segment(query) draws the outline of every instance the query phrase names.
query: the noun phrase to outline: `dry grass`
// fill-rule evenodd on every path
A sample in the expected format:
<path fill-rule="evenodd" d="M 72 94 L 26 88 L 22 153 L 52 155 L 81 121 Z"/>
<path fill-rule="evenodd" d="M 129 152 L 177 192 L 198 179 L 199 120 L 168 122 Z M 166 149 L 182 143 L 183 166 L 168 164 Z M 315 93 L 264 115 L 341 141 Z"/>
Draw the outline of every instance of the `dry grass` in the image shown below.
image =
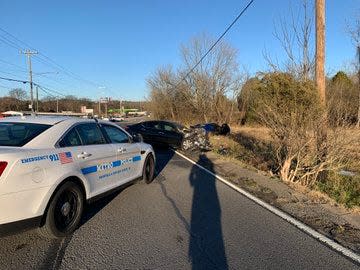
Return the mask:
<path fill-rule="evenodd" d="M 360 129 L 354 128 L 349 128 L 344 131 L 344 140 L 347 141 L 351 141 L 351 142 L 348 146 L 347 144 L 347 149 L 352 160 L 349 165 L 349 168 L 345 168 L 347 169 L 354 172 L 360 173 Z"/>
<path fill-rule="evenodd" d="M 270 172 L 276 172 L 278 168 L 276 168 L 276 163 L 272 146 L 272 140 L 269 129 L 259 126 L 231 126 L 231 135 L 226 137 L 220 136 L 212 136 L 210 140 L 213 147 L 213 151 L 227 158 L 234 159 L 262 171 Z M 329 196 L 338 203 L 350 208 L 358 209 L 360 205 L 360 176 L 352 177 L 345 177 L 333 173 L 329 175 L 329 178 L 325 181 L 317 183 L 313 188 L 312 194 L 315 201 L 327 201 Z M 351 157 L 351 161 L 346 169 L 358 173 L 360 172 L 360 129 L 350 128 L 341 131 L 342 140 L 351 143 L 345 146 Z M 300 185 L 295 189 L 299 189 Z"/>
<path fill-rule="evenodd" d="M 224 156 L 234 158 L 255 168 L 264 171 L 274 170 L 274 158 L 272 155 L 273 151 L 271 148 L 271 138 L 268 129 L 263 127 L 235 126 L 231 126 L 231 135 L 227 137 L 219 136 L 213 136 L 209 139 L 215 152 Z"/>
<path fill-rule="evenodd" d="M 232 134 L 237 135 L 243 135 L 249 137 L 251 137 L 257 140 L 262 142 L 267 143 L 271 142 L 272 140 L 269 129 L 265 127 L 259 126 L 231 126 L 231 128 Z"/>

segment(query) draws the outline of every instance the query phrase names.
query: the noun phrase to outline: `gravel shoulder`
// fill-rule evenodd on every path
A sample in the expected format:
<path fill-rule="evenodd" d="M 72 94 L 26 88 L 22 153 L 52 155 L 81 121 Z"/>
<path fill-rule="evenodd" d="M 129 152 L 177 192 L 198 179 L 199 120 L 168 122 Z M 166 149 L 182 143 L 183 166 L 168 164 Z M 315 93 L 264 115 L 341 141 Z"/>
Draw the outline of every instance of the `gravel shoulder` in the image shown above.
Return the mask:
<path fill-rule="evenodd" d="M 349 210 L 341 206 L 337 205 L 321 194 L 301 187 L 293 187 L 286 184 L 276 177 L 270 177 L 264 172 L 249 168 L 245 168 L 245 166 L 235 160 L 225 158 L 212 152 L 206 152 L 188 151 L 183 153 L 203 166 L 209 169 L 209 162 L 211 162 L 212 171 L 218 175 L 222 176 L 266 202 L 282 210 L 308 225 L 323 234 L 357 253 L 360 253 L 360 213 Z M 200 159 L 204 154 L 207 159 Z"/>

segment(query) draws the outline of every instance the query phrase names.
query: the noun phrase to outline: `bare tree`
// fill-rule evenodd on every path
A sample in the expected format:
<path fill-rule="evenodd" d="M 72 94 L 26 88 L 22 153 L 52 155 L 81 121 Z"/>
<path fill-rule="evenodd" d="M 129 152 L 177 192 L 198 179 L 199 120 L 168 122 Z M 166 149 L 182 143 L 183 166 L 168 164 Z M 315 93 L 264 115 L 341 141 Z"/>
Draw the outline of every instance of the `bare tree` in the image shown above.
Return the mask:
<path fill-rule="evenodd" d="M 211 119 L 224 122 L 230 119 L 232 114 L 227 114 L 228 110 L 223 106 L 228 106 L 225 101 L 225 97 L 241 88 L 239 85 L 239 67 L 236 59 L 237 55 L 237 51 L 232 46 L 225 42 L 220 42 L 197 67 L 191 74 L 184 79 L 193 99 L 188 101 L 196 108 L 201 115 L 204 121 L 208 121 Z M 184 69 L 182 75 L 192 68 L 201 58 L 205 54 L 209 47 L 213 44 L 214 40 L 208 36 L 203 34 L 191 40 L 188 46 L 182 46 L 181 51 L 184 64 Z M 230 105 L 230 112 L 235 104 Z"/>
<path fill-rule="evenodd" d="M 176 83 L 176 76 L 173 72 L 171 67 L 163 67 L 158 69 L 147 81 L 148 86 L 150 89 L 150 100 L 152 104 L 151 109 L 154 115 L 158 118 L 170 118 L 175 121 L 176 117 L 176 107 L 174 97 L 175 90 L 174 87 Z"/>
<path fill-rule="evenodd" d="M 26 91 L 22 90 L 24 89 L 19 88 L 15 88 L 15 89 L 10 90 L 8 94 L 9 96 L 10 97 L 18 100 L 23 101 L 27 100 L 28 98 Z"/>
<path fill-rule="evenodd" d="M 351 39 L 356 49 L 357 61 L 356 60 L 355 65 L 358 75 L 358 87 L 359 89 L 358 100 L 359 105 L 358 106 L 357 123 L 356 126 L 360 128 L 360 15 L 357 17 L 353 26 L 348 26 L 348 32 L 350 33 Z"/>
<path fill-rule="evenodd" d="M 21 110 L 23 106 L 22 106 L 24 102 L 25 101 L 29 98 L 28 97 L 26 93 L 27 92 L 20 88 L 16 88 L 11 90 L 10 90 L 8 94 L 9 97 L 12 98 L 15 106 L 15 110 Z"/>
<path fill-rule="evenodd" d="M 313 16 L 311 16 L 312 12 L 309 12 L 311 8 L 309 7 L 308 0 L 303 0 L 302 7 L 296 16 L 292 8 L 290 10 L 291 20 L 287 21 L 285 17 L 281 17 L 275 25 L 274 35 L 280 44 L 286 55 L 286 61 L 281 65 L 277 60 L 273 60 L 272 56 L 265 50 L 263 54 L 265 59 L 272 70 L 275 71 L 285 70 L 287 72 L 292 74 L 298 78 L 303 79 L 310 79 L 313 77 L 314 69 L 314 51 L 311 47 L 310 40 L 312 34 Z"/>
<path fill-rule="evenodd" d="M 196 64 L 212 45 L 214 40 L 205 35 L 201 35 L 191 40 L 189 44 L 181 47 L 181 52 L 183 64 L 176 73 L 170 67 L 160 68 L 147 80 L 150 91 L 150 101 L 152 105 L 154 116 L 158 118 L 170 118 L 174 120 L 180 120 L 189 123 L 197 121 L 207 121 L 227 122 L 233 120 L 234 109 L 236 106 L 236 97 L 241 87 L 241 77 L 237 62 L 237 51 L 225 42 L 219 43 L 196 68 L 192 70 Z"/>

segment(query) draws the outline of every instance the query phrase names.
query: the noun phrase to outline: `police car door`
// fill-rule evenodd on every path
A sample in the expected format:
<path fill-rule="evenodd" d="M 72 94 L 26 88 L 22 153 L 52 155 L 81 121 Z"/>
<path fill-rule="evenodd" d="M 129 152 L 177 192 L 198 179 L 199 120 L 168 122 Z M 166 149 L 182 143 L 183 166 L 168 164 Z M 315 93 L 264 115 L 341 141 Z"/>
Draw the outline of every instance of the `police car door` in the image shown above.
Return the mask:
<path fill-rule="evenodd" d="M 117 159 L 115 149 L 106 140 L 97 123 L 86 123 L 84 124 L 79 124 L 75 127 L 80 137 L 82 144 L 80 150 L 77 154 L 81 171 L 90 184 L 91 196 L 97 195 L 111 188 L 111 184 L 113 176 L 113 172 L 115 171 L 114 164 Z"/>
<path fill-rule="evenodd" d="M 112 125 L 105 124 L 101 124 L 102 128 L 116 150 L 117 154 L 117 168 L 115 171 L 116 176 L 113 180 L 115 186 L 129 181 L 140 176 L 142 172 L 140 146 L 136 143 L 132 143 L 130 138 L 124 131 L 117 127 Z"/>

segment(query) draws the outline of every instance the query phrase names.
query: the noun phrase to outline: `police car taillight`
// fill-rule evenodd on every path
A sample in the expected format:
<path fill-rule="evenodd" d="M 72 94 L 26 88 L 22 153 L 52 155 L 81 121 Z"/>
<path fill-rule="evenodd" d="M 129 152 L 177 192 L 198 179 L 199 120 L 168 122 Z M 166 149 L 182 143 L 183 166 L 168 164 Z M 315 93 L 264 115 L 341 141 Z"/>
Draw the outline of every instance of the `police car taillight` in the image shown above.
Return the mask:
<path fill-rule="evenodd" d="M 8 164 L 8 162 L 2 161 L 0 161 L 0 176 L 1 176 Z"/>

